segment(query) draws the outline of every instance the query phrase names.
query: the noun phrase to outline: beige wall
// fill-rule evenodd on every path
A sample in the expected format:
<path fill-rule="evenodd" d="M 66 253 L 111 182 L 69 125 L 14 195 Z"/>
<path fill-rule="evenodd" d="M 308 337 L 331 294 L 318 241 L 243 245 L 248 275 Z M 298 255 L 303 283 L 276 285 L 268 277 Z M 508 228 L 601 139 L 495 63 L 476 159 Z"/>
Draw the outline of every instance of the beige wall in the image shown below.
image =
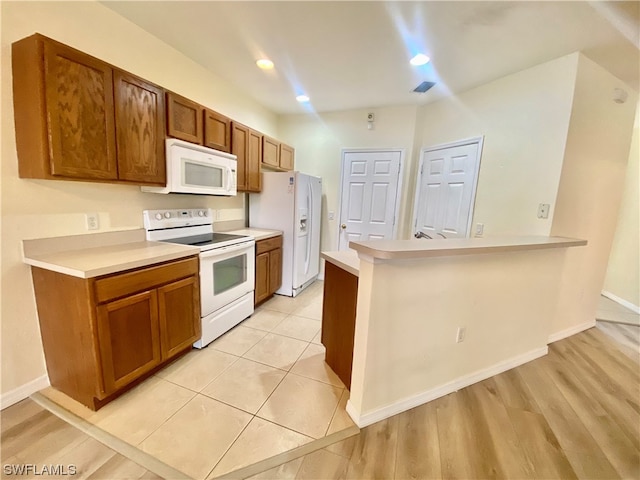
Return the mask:
<path fill-rule="evenodd" d="M 296 149 L 296 170 L 323 177 L 323 198 L 321 250 L 337 250 L 341 171 L 341 151 L 346 148 L 400 148 L 405 149 L 404 185 L 400 208 L 399 239 L 404 235 L 407 228 L 406 218 L 410 213 L 412 199 L 408 200 L 407 187 L 411 182 L 407 165 L 411 163 L 416 111 L 416 106 L 400 106 L 327 113 L 315 115 L 290 115 L 279 117 L 279 134 L 281 139 L 294 145 Z M 367 130 L 367 115 L 370 111 L 375 114 L 374 130 Z M 334 220 L 330 221 L 327 216 L 329 211 L 335 212 Z"/>
<path fill-rule="evenodd" d="M 546 351 L 548 331 L 554 312 L 559 281 L 566 248 L 546 250 L 442 257 L 385 262 L 374 264 L 361 260 L 350 402 L 356 415 L 368 423 L 367 416 L 380 419 L 450 392 L 453 382 L 471 378 L 499 365 L 509 364 L 510 369 L 526 355 L 543 355 Z M 462 343 L 456 343 L 457 327 L 466 327 L 466 337 Z"/>
<path fill-rule="evenodd" d="M 507 234 L 531 234 L 548 235 L 550 229 L 569 121 L 578 54 L 572 54 L 505 77 L 455 96 L 421 107 L 418 115 L 416 141 L 422 148 L 463 139 L 485 135 L 479 175 L 473 223 L 484 223 L 484 236 Z M 546 203 L 552 206 L 549 219 L 537 219 L 538 203 Z M 414 162 L 415 176 L 419 161 Z"/>
<path fill-rule="evenodd" d="M 12 103 L 10 46 L 13 41 L 38 32 L 86 52 L 219 111 L 270 135 L 276 135 L 276 116 L 189 59 L 97 2 L 1 2 L 2 50 L 2 123 L 1 128 L 2 258 L 2 394 L 6 393 L 46 374 L 39 332 L 29 268 L 21 262 L 20 240 L 25 239 L 86 233 L 83 215 L 88 212 L 100 213 L 101 230 L 114 230 L 142 226 L 142 209 L 204 206 L 221 210 L 221 220 L 244 219 L 244 195 L 232 199 L 178 195 L 165 196 L 140 192 L 139 187 L 75 182 L 28 180 L 18 178 Z"/>
<path fill-rule="evenodd" d="M 640 309 L 640 196 L 639 192 L 640 182 L 640 103 L 636 108 L 636 117 L 626 175 L 626 179 L 620 211 L 610 256 L 603 290 L 633 305 Z"/>
<path fill-rule="evenodd" d="M 571 114 L 571 118 L 551 234 L 589 240 L 586 247 L 572 249 L 568 251 L 559 294 L 558 314 L 552 327 L 552 334 L 557 338 L 594 323 L 598 300 L 604 281 L 609 254 L 615 230 L 629 156 L 637 94 L 608 72 L 581 54 L 579 59 L 577 79 Z M 623 88 L 629 92 L 629 98 L 625 104 L 614 103 L 612 97 L 614 88 Z"/>

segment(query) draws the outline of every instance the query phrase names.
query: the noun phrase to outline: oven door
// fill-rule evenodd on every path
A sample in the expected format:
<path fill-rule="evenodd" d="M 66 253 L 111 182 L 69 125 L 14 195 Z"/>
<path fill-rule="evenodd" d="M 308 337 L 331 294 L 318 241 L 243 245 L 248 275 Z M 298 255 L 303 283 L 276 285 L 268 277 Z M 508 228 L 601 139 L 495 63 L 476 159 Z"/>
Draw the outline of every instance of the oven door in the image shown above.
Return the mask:
<path fill-rule="evenodd" d="M 217 248 L 200 253 L 201 317 L 208 315 L 238 299 L 247 293 L 254 290 L 255 270 L 255 242 L 251 241 L 225 247 Z"/>

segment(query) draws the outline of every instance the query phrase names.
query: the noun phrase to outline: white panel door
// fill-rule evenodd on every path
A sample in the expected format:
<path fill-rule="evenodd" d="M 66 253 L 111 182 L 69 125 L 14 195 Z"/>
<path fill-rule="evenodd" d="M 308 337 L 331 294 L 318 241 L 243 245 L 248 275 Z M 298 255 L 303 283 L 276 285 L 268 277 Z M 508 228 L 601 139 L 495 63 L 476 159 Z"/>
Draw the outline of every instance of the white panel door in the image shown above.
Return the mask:
<path fill-rule="evenodd" d="M 414 210 L 414 234 L 421 232 L 433 238 L 451 238 L 467 236 L 472 213 L 479 164 L 480 138 L 469 143 L 443 148 L 422 150 L 421 166 L 416 191 L 416 204 Z"/>
<path fill-rule="evenodd" d="M 339 250 L 348 250 L 349 241 L 385 239 L 391 239 L 394 235 L 394 226 L 399 185 L 399 176 L 402 153 L 400 149 L 392 151 L 347 151 L 343 152 L 340 220 L 339 229 Z"/>

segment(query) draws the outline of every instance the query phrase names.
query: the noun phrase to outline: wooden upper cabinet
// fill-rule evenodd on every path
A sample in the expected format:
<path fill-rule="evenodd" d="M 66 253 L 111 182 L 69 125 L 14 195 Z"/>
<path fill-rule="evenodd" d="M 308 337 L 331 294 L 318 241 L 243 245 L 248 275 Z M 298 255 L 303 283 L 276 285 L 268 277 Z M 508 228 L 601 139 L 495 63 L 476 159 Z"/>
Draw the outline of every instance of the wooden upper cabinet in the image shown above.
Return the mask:
<path fill-rule="evenodd" d="M 204 107 L 190 100 L 180 96 L 172 92 L 167 92 L 166 96 L 167 114 L 167 134 L 172 137 L 202 145 L 203 143 L 203 117 Z"/>
<path fill-rule="evenodd" d="M 248 186 L 247 183 L 247 165 L 248 154 L 249 128 L 236 122 L 232 122 L 231 130 L 232 132 L 232 146 L 231 153 L 237 156 L 237 191 L 246 191 Z"/>
<path fill-rule="evenodd" d="M 288 170 L 290 171 L 294 169 L 294 148 L 288 145 L 281 143 L 280 146 L 280 152 L 279 165 L 281 169 Z"/>
<path fill-rule="evenodd" d="M 246 178 L 247 184 L 247 190 L 251 192 L 261 192 L 261 171 L 260 171 L 262 156 L 262 140 L 263 136 L 260 132 L 250 129 L 249 132 L 248 157 L 247 162 L 247 174 Z"/>
<path fill-rule="evenodd" d="M 258 132 L 251 129 L 246 126 L 236 122 L 232 122 L 232 148 L 231 153 L 237 156 L 237 187 L 238 191 L 253 192 L 259 192 L 261 188 L 260 166 L 262 151 L 262 135 Z"/>
<path fill-rule="evenodd" d="M 92 179 L 117 179 L 118 175 L 116 157 L 112 69 L 108 64 L 83 53 L 58 43 L 44 42 L 44 79 L 46 95 L 46 110 L 50 143 L 50 172 L 52 176 L 77 177 Z"/>
<path fill-rule="evenodd" d="M 35 34 L 12 44 L 13 97 L 19 176 L 23 178 L 54 179 L 139 184 L 166 184 L 164 145 L 165 127 L 163 90 L 159 87 L 120 70 L 96 58 L 38 34 Z"/>
<path fill-rule="evenodd" d="M 208 147 L 229 153 L 231 152 L 231 120 L 227 117 L 209 109 L 204 108 L 204 145 Z"/>
<path fill-rule="evenodd" d="M 262 163 L 270 167 L 279 168 L 280 164 L 280 142 L 265 135 L 263 138 L 262 149 L 263 147 L 262 158 Z"/>
<path fill-rule="evenodd" d="M 165 123 L 164 93 L 161 88 L 134 76 L 121 71 L 114 70 L 114 84 L 118 173 L 120 179 L 140 183 L 166 185 L 166 165 L 164 149 Z"/>

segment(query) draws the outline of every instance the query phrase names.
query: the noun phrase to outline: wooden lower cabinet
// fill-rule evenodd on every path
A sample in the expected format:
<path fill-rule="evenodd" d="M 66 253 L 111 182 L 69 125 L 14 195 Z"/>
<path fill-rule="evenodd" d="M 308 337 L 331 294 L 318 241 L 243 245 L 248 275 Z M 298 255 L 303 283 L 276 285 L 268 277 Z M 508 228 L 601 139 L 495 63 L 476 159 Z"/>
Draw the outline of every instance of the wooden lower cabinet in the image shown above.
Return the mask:
<path fill-rule="evenodd" d="M 32 266 L 32 274 L 47 368 L 52 386 L 92 409 L 96 410 L 176 356 L 191 349 L 193 343 L 199 339 L 201 332 L 199 294 L 199 263 L 198 256 L 97 278 L 84 279 Z"/>
<path fill-rule="evenodd" d="M 256 242 L 256 261 L 255 284 L 254 302 L 256 306 L 269 298 L 279 289 L 282 283 L 282 235 L 274 237 Z"/>
<path fill-rule="evenodd" d="M 347 388 L 350 389 L 353 355 L 358 283 L 358 277 L 327 261 L 326 260 L 324 285 L 321 342 L 326 347 L 325 361 L 338 376 Z"/>

